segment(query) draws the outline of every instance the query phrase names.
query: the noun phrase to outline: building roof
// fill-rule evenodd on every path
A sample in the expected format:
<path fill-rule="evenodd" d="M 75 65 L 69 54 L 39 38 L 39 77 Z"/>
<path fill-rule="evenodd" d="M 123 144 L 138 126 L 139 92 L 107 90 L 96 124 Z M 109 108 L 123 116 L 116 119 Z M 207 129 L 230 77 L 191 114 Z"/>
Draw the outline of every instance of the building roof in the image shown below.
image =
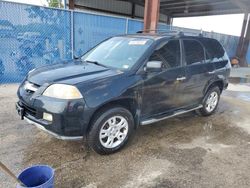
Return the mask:
<path fill-rule="evenodd" d="M 250 12 L 250 1 L 248 0 L 160 0 L 160 12 L 171 17 L 180 17 L 201 16 L 216 15 L 229 14 L 246 13 Z M 144 0 L 128 0 L 126 1 L 144 6 Z"/>

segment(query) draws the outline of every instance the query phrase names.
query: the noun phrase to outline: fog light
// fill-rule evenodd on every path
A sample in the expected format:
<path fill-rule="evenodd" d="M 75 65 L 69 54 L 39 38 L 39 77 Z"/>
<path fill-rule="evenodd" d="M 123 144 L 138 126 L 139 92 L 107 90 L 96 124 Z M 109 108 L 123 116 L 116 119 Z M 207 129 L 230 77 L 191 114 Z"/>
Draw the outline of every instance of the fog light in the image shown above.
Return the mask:
<path fill-rule="evenodd" d="M 51 123 L 53 119 L 52 114 L 46 113 L 44 111 L 43 115 L 43 119 L 49 121 L 51 121 Z"/>

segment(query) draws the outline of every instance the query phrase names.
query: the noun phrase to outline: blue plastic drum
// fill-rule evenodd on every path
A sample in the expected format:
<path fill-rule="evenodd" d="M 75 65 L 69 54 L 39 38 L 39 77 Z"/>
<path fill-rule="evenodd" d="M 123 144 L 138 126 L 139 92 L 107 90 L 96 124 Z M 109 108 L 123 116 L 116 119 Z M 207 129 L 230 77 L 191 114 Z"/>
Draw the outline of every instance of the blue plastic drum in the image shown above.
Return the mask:
<path fill-rule="evenodd" d="M 30 167 L 21 172 L 17 179 L 19 179 L 29 188 L 53 188 L 54 186 L 54 169 L 49 166 L 45 165 L 36 165 L 31 167 Z M 19 185 L 17 185 L 17 188 L 24 188 L 23 186 Z"/>

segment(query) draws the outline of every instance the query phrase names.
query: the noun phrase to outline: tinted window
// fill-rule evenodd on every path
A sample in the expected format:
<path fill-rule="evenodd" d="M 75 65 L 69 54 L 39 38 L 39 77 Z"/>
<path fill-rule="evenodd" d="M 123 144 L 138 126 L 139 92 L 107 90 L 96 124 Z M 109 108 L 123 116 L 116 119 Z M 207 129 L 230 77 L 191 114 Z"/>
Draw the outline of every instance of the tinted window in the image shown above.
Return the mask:
<path fill-rule="evenodd" d="M 224 60 L 226 57 L 225 51 L 224 50 L 220 43 L 217 40 L 213 39 L 204 38 L 199 40 L 201 41 L 201 42 L 205 47 L 207 54 L 207 59 L 209 59 L 213 61 L 220 60 Z"/>
<path fill-rule="evenodd" d="M 163 63 L 163 68 L 171 68 L 180 66 L 180 45 L 179 40 L 171 40 L 169 41 L 159 49 L 154 52 L 150 58 L 150 61 L 162 61 Z"/>
<path fill-rule="evenodd" d="M 185 40 L 183 41 L 184 45 L 186 61 L 187 65 L 193 64 L 195 63 L 199 63 L 204 61 L 204 50 L 201 44 L 198 42 L 194 40 Z"/>

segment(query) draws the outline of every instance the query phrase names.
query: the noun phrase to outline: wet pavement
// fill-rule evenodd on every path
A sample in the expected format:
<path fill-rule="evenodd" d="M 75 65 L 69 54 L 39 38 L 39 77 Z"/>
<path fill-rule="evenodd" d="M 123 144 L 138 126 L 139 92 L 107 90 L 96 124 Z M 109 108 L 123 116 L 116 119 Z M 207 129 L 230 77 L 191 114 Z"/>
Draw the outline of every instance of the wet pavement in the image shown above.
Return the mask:
<path fill-rule="evenodd" d="M 241 81 L 241 79 L 233 78 L 228 90 L 223 93 L 217 113 L 208 117 L 201 117 L 192 112 L 179 117 L 170 119 L 154 124 L 140 127 L 126 147 L 118 153 L 107 156 L 102 156 L 91 151 L 80 141 L 76 142 L 62 141 L 56 139 L 38 130 L 34 127 L 19 119 L 15 112 L 14 103 L 17 100 L 15 94 L 17 87 L 16 85 L 0 85 L 0 100 L 1 104 L 0 117 L 0 160 L 12 169 L 17 175 L 22 169 L 35 164 L 47 164 L 56 169 L 56 187 L 70 188 L 87 187 L 173 187 L 177 188 L 182 187 L 235 187 L 250 188 L 250 85 L 248 81 Z M 0 187 L 15 187 L 15 183 L 8 177 L 0 173 Z"/>

